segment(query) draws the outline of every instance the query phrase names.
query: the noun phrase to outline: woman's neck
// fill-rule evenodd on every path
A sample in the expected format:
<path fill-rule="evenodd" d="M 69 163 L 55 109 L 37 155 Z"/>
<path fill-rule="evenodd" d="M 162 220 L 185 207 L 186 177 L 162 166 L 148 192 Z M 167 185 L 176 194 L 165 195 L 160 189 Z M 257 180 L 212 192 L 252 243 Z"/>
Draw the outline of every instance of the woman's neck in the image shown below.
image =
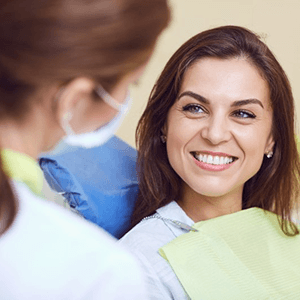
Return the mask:
<path fill-rule="evenodd" d="M 180 206 L 193 221 L 197 222 L 214 218 L 224 215 L 230 214 L 242 210 L 242 189 L 236 190 L 224 195 L 217 197 L 206 196 L 198 194 L 189 187 L 184 184 L 183 187 L 183 191 L 181 199 L 177 201 Z"/>
<path fill-rule="evenodd" d="M 35 159 L 37 159 L 41 151 L 42 146 L 43 134 L 43 130 L 38 126 L 28 126 L 28 124 L 24 124 L 20 125 L 13 122 L 6 121 L 0 124 L 0 147 L 5 149 L 9 149 L 13 150 L 17 152 L 23 153 Z"/>

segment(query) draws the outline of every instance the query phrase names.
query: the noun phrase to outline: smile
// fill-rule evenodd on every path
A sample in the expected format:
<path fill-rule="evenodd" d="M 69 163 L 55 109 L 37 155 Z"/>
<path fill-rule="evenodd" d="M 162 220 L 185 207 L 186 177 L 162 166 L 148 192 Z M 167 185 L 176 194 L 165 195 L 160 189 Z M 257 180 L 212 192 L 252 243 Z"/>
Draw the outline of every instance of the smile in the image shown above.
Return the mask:
<path fill-rule="evenodd" d="M 191 152 L 191 153 L 197 161 L 207 164 L 212 165 L 227 165 L 232 163 L 239 158 L 232 156 L 227 156 L 215 155 L 207 154 L 196 152 Z"/>

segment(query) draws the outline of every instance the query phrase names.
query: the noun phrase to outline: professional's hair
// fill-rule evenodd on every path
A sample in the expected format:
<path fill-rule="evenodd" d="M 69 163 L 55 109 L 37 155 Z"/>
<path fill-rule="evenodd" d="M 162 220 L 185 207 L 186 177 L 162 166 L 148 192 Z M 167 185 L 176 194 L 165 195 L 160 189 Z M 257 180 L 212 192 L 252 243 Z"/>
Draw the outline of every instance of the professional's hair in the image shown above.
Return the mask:
<path fill-rule="evenodd" d="M 167 25 L 170 18 L 170 11 L 166 0 L 49 0 L 45 1 L 23 0 L 2 0 L 0 6 L 0 118 L 8 117 L 18 119 L 22 118 L 33 103 L 30 102 L 33 94 L 45 87 L 53 85 L 62 85 L 78 77 L 87 77 L 98 82 L 109 91 L 113 88 L 118 81 L 130 72 L 147 62 L 153 50 L 158 36 Z M 9 182 L 0 164 L 0 234 L 7 230 L 13 221 L 17 210 L 17 202 L 13 195 Z"/>
<path fill-rule="evenodd" d="M 262 165 L 258 173 L 245 183 L 242 202 L 244 208 L 257 207 L 274 212 L 282 217 L 281 226 L 285 234 L 294 235 L 299 233 L 296 227 L 289 223 L 294 205 L 298 199 L 299 193 L 300 163 L 295 140 L 294 103 L 289 81 L 284 71 L 270 50 L 259 38 L 256 34 L 244 28 L 235 26 L 225 26 L 205 31 L 193 37 L 180 47 L 170 59 L 161 74 L 152 91 L 146 108 L 138 124 L 136 135 L 138 154 L 138 170 L 140 186 L 140 191 L 133 215 L 132 226 L 138 223 L 142 218 L 151 214 L 157 209 L 167 204 L 173 200 L 178 200 L 181 195 L 181 179 L 172 168 L 168 160 L 165 144 L 160 141 L 161 131 L 166 121 L 169 110 L 177 98 L 185 72 L 191 65 L 200 59 L 209 57 L 223 59 L 242 57 L 246 59 L 259 70 L 260 74 L 268 83 L 273 114 L 272 132 L 275 141 L 274 156 L 270 159 L 264 158 Z"/>

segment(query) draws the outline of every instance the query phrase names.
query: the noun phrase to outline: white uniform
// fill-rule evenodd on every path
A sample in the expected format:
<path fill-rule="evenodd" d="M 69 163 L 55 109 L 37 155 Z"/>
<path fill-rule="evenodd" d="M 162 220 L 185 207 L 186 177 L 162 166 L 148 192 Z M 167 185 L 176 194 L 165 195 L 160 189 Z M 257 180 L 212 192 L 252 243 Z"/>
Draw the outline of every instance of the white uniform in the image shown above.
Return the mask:
<path fill-rule="evenodd" d="M 130 300 L 139 299 L 146 299 L 143 276 L 139 267 L 133 257 L 115 243 L 114 239 L 98 227 L 65 210 L 57 205 L 40 198 L 30 190 L 26 184 L 14 181 L 13 186 L 17 194 L 19 202 L 19 211 L 11 228 L 0 237 L 0 300 L 75 300 L 126 299 Z"/>
<path fill-rule="evenodd" d="M 189 299 L 172 269 L 166 260 L 159 255 L 158 249 L 165 245 L 177 237 L 188 232 L 175 226 L 170 222 L 160 219 L 162 218 L 166 218 L 181 222 L 189 226 L 194 224 L 193 220 L 189 218 L 177 203 L 174 201 L 169 204 L 157 210 L 153 218 L 147 219 L 142 221 L 137 225 L 120 240 L 119 243 L 127 247 L 134 255 L 140 261 L 146 275 L 146 282 L 149 295 L 151 300 L 180 300 Z"/>

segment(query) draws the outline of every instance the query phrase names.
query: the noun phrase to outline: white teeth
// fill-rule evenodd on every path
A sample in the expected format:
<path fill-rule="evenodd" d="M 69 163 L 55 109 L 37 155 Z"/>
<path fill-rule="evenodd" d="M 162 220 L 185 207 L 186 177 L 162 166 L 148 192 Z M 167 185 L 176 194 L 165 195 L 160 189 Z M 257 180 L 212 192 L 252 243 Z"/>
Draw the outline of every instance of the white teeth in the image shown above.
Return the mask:
<path fill-rule="evenodd" d="M 233 157 L 214 156 L 210 155 L 202 154 L 195 154 L 195 158 L 200 161 L 208 164 L 217 165 L 222 165 L 231 163 L 234 161 Z"/>
<path fill-rule="evenodd" d="M 224 157 L 220 157 L 220 165 L 224 164 Z"/>
<path fill-rule="evenodd" d="M 214 165 L 219 165 L 220 164 L 220 160 L 219 156 L 215 156 L 213 162 Z"/>

